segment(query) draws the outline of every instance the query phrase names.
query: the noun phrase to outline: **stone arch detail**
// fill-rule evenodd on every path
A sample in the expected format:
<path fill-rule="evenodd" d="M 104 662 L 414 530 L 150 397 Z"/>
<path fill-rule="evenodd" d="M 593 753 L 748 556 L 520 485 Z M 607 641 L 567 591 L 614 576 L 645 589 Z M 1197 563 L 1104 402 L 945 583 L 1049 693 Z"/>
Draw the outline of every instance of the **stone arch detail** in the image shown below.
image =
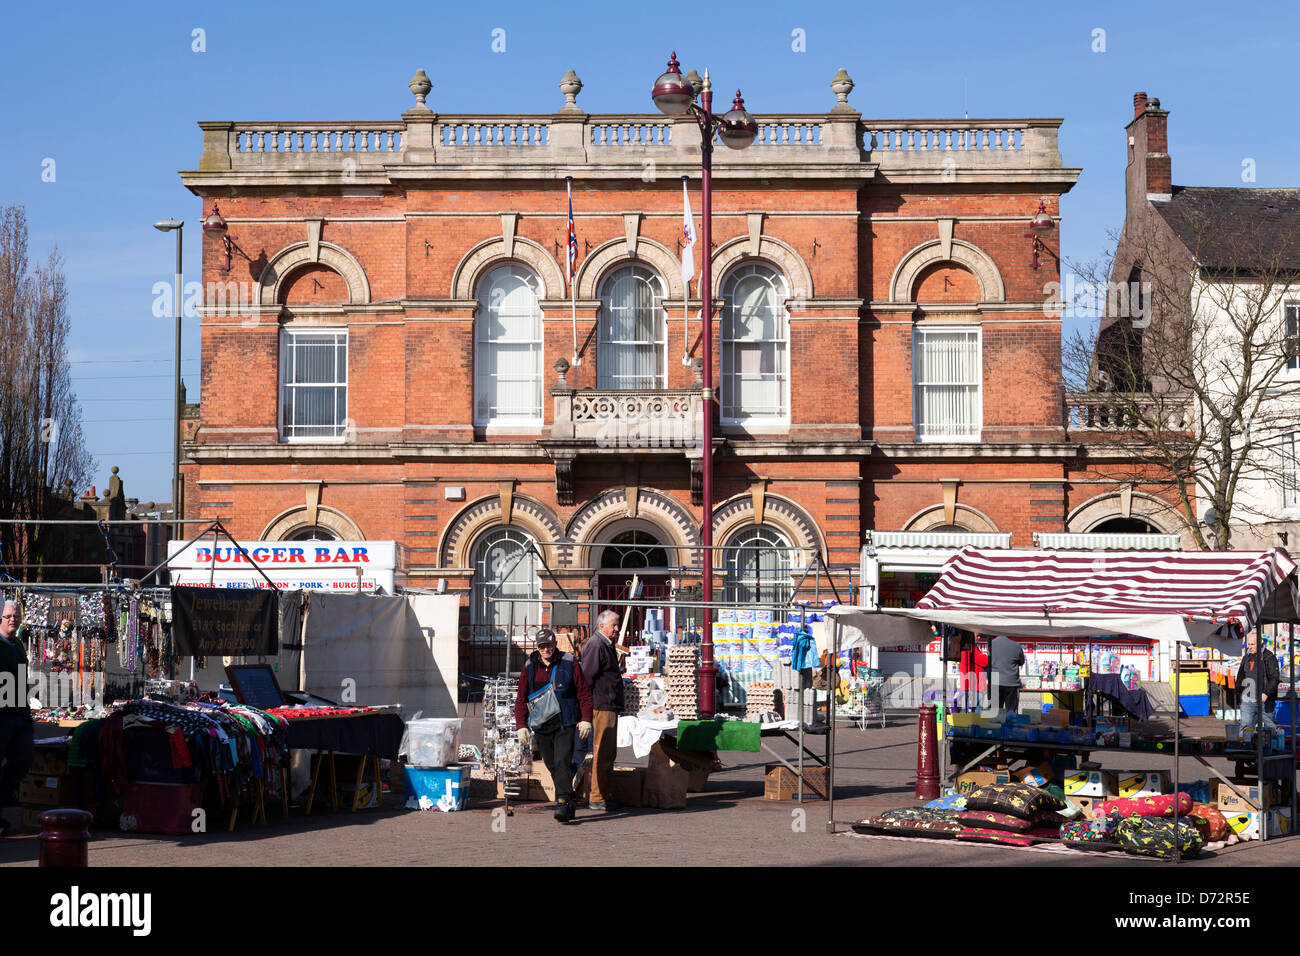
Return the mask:
<path fill-rule="evenodd" d="M 788 243 L 770 236 L 761 236 L 757 257 L 748 252 L 750 241 L 750 236 L 738 236 L 720 245 L 714 253 L 713 264 L 713 292 L 715 299 L 721 295 L 722 284 L 731 268 L 747 260 L 763 260 L 777 269 L 785 280 L 791 299 L 812 299 L 814 294 L 811 272 L 803 258 Z"/>
<path fill-rule="evenodd" d="M 578 567 L 593 567 L 594 552 L 602 546 L 601 535 L 604 528 L 614 522 L 630 517 L 627 499 L 622 489 L 614 489 L 591 499 L 575 512 L 569 523 L 565 538 L 575 544 L 567 549 L 568 564 Z M 635 516 L 656 526 L 664 533 L 665 543 L 683 548 L 698 547 L 701 539 L 698 526 L 690 512 L 680 501 L 670 495 L 651 488 L 639 488 Z M 674 559 L 681 565 L 697 563 L 701 558 L 699 551 L 676 550 Z"/>
<path fill-rule="evenodd" d="M 919 275 L 926 267 L 943 262 L 953 262 L 966 268 L 974 275 L 980 286 L 982 302 L 1005 302 L 1005 290 L 1001 275 L 992 257 L 978 246 L 963 240 L 952 239 L 950 255 L 944 257 L 940 239 L 934 239 L 920 244 L 904 255 L 896 268 L 890 283 L 890 301 L 896 303 L 911 303 L 914 286 Z"/>
<path fill-rule="evenodd" d="M 304 241 L 286 246 L 271 259 L 259 277 L 257 300 L 263 307 L 273 307 L 278 304 L 284 281 L 298 268 L 305 265 L 323 265 L 338 273 L 348 288 L 350 305 L 370 304 L 370 288 L 364 269 L 353 255 L 337 245 L 323 241 L 319 243 L 317 258 L 313 259 L 308 243 Z"/>
<path fill-rule="evenodd" d="M 505 239 L 498 235 L 477 244 L 462 258 L 453 275 L 452 284 L 453 294 L 456 299 L 468 300 L 475 298 L 479 281 L 489 268 L 508 261 L 516 261 L 529 267 L 537 276 L 542 286 L 539 299 L 562 296 L 564 288 L 564 276 L 553 256 L 535 241 L 519 236 L 514 237 L 512 248 L 508 248 Z"/>
<path fill-rule="evenodd" d="M 1181 534 L 1183 529 L 1173 506 L 1153 496 L 1136 491 L 1132 492 L 1129 514 L 1124 514 L 1121 492 L 1115 491 L 1095 496 L 1071 511 L 1067 517 L 1065 529 L 1067 533 L 1088 533 L 1099 524 L 1114 518 L 1132 517 L 1147 522 L 1164 534 Z"/>
<path fill-rule="evenodd" d="M 962 525 L 973 533 L 999 533 L 998 527 L 985 513 L 967 505 L 958 503 L 955 507 L 954 519 L 953 523 Z M 902 531 L 928 531 L 950 524 L 946 519 L 944 505 L 937 504 L 914 514 L 903 526 Z"/>
<path fill-rule="evenodd" d="M 668 299 L 681 301 L 685 294 L 680 273 L 680 260 L 666 247 L 654 240 L 641 235 L 637 240 L 635 257 L 627 255 L 627 240 L 621 237 L 601 244 L 588 255 L 579 268 L 576 280 L 579 298 L 589 300 L 598 298 L 599 284 L 604 275 L 617 266 L 629 264 L 641 264 L 648 265 L 657 272 L 664 283 Z"/>
<path fill-rule="evenodd" d="M 781 532 L 792 546 L 816 551 L 825 560 L 827 555 L 826 544 L 820 529 L 808 513 L 794 502 L 782 497 L 764 494 L 763 527 L 770 527 Z M 734 533 L 755 523 L 754 498 L 747 492 L 726 500 L 714 510 L 714 539 L 716 544 L 725 545 Z M 811 563 L 811 552 L 804 552 L 795 565 L 802 561 L 804 565 Z"/>
<path fill-rule="evenodd" d="M 511 520 L 507 526 L 504 520 L 501 495 L 492 495 L 475 500 L 460 510 L 445 528 L 439 546 L 440 565 L 444 568 L 470 568 L 472 563 L 472 546 L 482 532 L 498 526 L 505 526 L 519 529 L 531 535 L 538 544 L 548 563 L 554 565 L 554 545 L 540 544 L 559 540 L 562 536 L 562 527 L 554 512 L 545 505 L 531 498 L 515 494 L 512 498 Z"/>
<path fill-rule="evenodd" d="M 297 531 L 314 525 L 326 528 L 338 535 L 343 540 L 366 540 L 358 524 L 343 512 L 337 509 L 322 505 L 317 505 L 315 521 L 309 520 L 308 508 L 300 505 L 282 512 L 269 522 L 260 536 L 260 540 L 269 541 L 283 540 L 289 535 Z"/>

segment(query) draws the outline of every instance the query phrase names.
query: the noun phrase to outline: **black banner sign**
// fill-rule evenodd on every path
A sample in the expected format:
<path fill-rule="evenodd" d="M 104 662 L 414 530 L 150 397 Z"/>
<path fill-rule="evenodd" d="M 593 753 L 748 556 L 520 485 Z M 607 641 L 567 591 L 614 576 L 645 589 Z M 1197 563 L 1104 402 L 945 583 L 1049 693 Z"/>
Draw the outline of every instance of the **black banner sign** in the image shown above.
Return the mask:
<path fill-rule="evenodd" d="M 278 654 L 278 595 L 273 591 L 220 588 L 203 588 L 176 586 L 171 589 L 172 601 L 173 634 L 179 653 L 184 656 L 241 656 L 250 655 L 270 656 Z"/>

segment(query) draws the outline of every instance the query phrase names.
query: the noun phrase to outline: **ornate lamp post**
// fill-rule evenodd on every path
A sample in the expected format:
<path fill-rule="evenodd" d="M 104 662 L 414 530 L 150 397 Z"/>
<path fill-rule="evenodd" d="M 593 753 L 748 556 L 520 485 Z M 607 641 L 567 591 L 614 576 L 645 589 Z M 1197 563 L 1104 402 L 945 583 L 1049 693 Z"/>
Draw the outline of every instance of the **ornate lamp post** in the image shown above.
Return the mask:
<path fill-rule="evenodd" d="M 702 594 L 703 602 L 699 713 L 705 718 L 714 714 L 716 668 L 714 663 L 712 633 L 713 536 L 712 530 L 713 486 L 713 441 L 714 394 L 712 368 L 711 162 L 715 136 L 731 149 L 744 149 L 755 140 L 758 130 L 755 119 L 745 110 L 741 92 L 737 90 L 732 109 L 719 118 L 713 114 L 711 85 L 707 68 L 698 89 L 700 104 L 695 103 L 697 88 L 682 74 L 674 51 L 664 73 L 656 81 L 651 94 L 657 108 L 667 116 L 693 115 L 702 134 L 702 265 L 700 285 L 702 304 L 703 395 L 704 405 L 702 464 L 703 505 L 702 536 L 703 551 Z"/>

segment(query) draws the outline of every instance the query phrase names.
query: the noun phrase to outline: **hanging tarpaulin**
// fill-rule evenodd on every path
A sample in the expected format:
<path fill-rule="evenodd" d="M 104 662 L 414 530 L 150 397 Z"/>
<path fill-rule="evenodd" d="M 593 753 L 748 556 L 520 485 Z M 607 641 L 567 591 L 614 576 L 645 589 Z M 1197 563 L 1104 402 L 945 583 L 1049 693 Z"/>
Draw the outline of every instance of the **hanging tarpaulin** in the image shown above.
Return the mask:
<path fill-rule="evenodd" d="M 261 590 L 219 589 L 177 586 L 172 588 L 173 635 L 179 654 L 186 656 L 272 656 L 278 654 L 278 595 L 274 592 Z"/>

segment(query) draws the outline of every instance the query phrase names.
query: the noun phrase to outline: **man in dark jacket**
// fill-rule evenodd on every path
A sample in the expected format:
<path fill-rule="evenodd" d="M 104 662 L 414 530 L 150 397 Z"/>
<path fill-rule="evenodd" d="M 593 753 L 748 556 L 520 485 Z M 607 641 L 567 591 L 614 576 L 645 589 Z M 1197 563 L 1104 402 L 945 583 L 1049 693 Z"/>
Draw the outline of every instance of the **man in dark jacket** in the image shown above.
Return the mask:
<path fill-rule="evenodd" d="M 625 703 L 620 660 L 613 644 L 619 621 L 618 613 L 606 609 L 598 616 L 596 633 L 583 645 L 581 653 L 581 668 L 592 691 L 593 701 L 594 747 L 589 806 L 595 810 L 612 810 L 618 807 L 609 799 L 612 771 L 617 749 L 617 721 Z"/>
<path fill-rule="evenodd" d="M 1246 634 L 1246 651 L 1238 671 L 1236 685 L 1240 696 L 1241 724 L 1243 732 L 1254 732 L 1258 726 L 1262 702 L 1262 720 L 1264 732 L 1271 735 L 1278 731 L 1273 716 L 1279 681 L 1279 665 L 1273 653 L 1259 644 L 1257 636 L 1253 631 Z"/>
<path fill-rule="evenodd" d="M 4 763 L 0 775 L 0 808 L 15 806 L 18 787 L 31 765 L 34 755 L 34 728 L 28 704 L 27 655 L 18 634 L 22 619 L 19 607 L 13 601 L 6 601 L 0 611 L 0 762 Z M 8 831 L 11 824 L 0 816 L 0 837 Z"/>
<path fill-rule="evenodd" d="M 571 763 L 575 725 L 584 739 L 592 734 L 592 696 L 581 669 L 576 667 L 572 656 L 558 653 L 554 634 L 548 629 L 541 629 L 536 638 L 537 649 L 530 657 L 521 672 L 515 708 L 516 725 L 522 740 L 535 740 L 555 785 L 556 797 L 555 820 L 568 824 L 576 814 Z M 530 726 L 528 698 L 551 682 L 560 710 L 538 726 Z"/>

